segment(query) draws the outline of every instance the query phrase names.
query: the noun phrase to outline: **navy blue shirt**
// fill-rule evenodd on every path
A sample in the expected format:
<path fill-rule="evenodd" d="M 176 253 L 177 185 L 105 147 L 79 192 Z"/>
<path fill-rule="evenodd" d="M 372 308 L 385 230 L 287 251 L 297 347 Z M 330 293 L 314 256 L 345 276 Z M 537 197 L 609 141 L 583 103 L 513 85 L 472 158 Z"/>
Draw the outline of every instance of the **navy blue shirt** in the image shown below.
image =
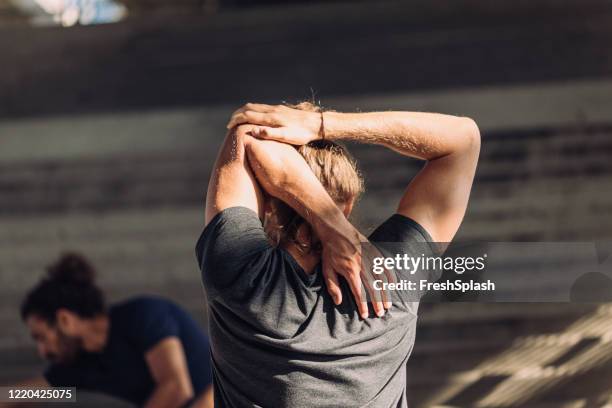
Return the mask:
<path fill-rule="evenodd" d="M 70 386 L 103 393 L 140 405 L 145 403 L 154 390 L 155 384 L 145 359 L 145 353 L 165 338 L 176 337 L 181 341 L 186 357 L 194 392 L 196 396 L 206 389 L 212 381 L 212 374 L 210 364 L 210 346 L 207 338 L 199 326 L 188 313 L 172 302 L 156 297 L 137 297 L 112 306 L 109 311 L 110 329 L 108 340 L 104 350 L 98 353 L 83 352 L 75 361 L 69 364 L 53 364 L 46 370 L 44 376 L 51 386 Z"/>

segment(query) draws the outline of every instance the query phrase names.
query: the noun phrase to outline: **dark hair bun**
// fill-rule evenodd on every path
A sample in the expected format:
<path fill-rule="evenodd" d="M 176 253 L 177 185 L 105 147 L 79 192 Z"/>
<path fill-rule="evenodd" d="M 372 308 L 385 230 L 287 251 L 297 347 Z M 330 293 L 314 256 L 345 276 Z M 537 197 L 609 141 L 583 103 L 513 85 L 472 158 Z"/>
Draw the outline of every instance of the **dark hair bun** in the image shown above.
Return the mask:
<path fill-rule="evenodd" d="M 65 253 L 54 263 L 47 268 L 48 278 L 53 281 L 60 283 L 68 283 L 86 285 L 91 285 L 94 283 L 95 275 L 95 271 L 91 264 L 82 255 L 75 253 Z"/>

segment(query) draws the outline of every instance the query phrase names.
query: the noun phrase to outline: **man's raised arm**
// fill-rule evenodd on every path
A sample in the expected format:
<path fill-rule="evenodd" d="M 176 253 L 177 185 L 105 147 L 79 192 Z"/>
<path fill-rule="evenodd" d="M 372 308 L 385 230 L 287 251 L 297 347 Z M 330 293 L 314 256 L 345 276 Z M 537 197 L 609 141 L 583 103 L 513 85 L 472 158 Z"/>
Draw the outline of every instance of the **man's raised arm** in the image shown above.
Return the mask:
<path fill-rule="evenodd" d="M 473 120 L 466 118 L 440 114 L 412 112 L 389 112 L 354 114 L 338 114 L 331 112 L 325 116 L 327 120 L 326 136 L 337 139 L 348 138 L 361 142 L 383 145 L 405 155 L 429 161 L 422 170 L 413 178 L 400 201 L 397 212 L 413 219 L 423 226 L 437 242 L 451 242 L 463 219 L 467 207 L 480 149 L 480 137 L 478 128 Z"/>
<path fill-rule="evenodd" d="M 323 249 L 322 259 L 324 276 L 328 290 L 337 305 L 342 299 L 337 273 L 345 278 L 354 296 L 361 316 L 365 318 L 368 314 L 366 299 L 362 293 L 362 279 L 370 279 L 361 268 L 361 243 L 366 240 L 352 225 L 326 191 L 303 158 L 292 145 L 250 137 L 244 145 L 251 168 L 263 189 L 269 194 L 288 204 L 310 224 L 322 243 Z M 370 289 L 372 285 L 364 285 L 372 300 L 375 313 L 380 316 L 390 304 L 383 304 L 379 293 Z"/>
<path fill-rule="evenodd" d="M 233 115 L 229 126 L 245 123 L 260 126 L 252 133 L 260 138 L 271 139 L 294 144 L 304 144 L 322 137 L 338 140 L 347 139 L 365 143 L 379 144 L 405 155 L 429 161 L 409 184 L 398 206 L 398 213 L 414 219 L 428 231 L 436 242 L 450 242 L 459 228 L 466 210 L 480 149 L 480 137 L 478 128 L 472 119 L 440 114 L 413 112 L 390 112 L 348 113 L 326 112 L 322 115 L 316 112 L 308 112 L 287 107 L 255 104 L 247 104 Z"/>
<path fill-rule="evenodd" d="M 241 126 L 229 130 L 218 154 L 209 182 L 206 197 L 205 222 L 207 224 L 213 219 L 216 214 L 227 208 L 241 206 L 251 209 L 262 217 L 263 200 L 261 192 L 246 159 L 245 148 L 245 140 L 249 137 L 248 132 L 252 129 L 248 126 Z"/>
<path fill-rule="evenodd" d="M 361 271 L 361 240 L 364 239 L 335 204 L 302 157 L 292 146 L 272 141 L 257 140 L 251 136 L 256 126 L 242 125 L 230 129 L 220 150 L 209 182 L 206 203 L 206 225 L 212 220 L 215 215 L 227 208 L 239 206 L 251 209 L 263 219 L 263 197 L 260 185 L 265 189 L 267 193 L 282 200 L 299 213 L 313 228 L 323 245 L 323 271 L 328 291 L 337 305 L 343 301 L 337 274 L 345 277 L 353 294 L 361 316 L 365 318 L 368 314 L 366 299 L 362 294 Z M 380 294 L 369 291 L 375 312 L 380 315 L 391 304 L 382 305 Z M 369 290 L 372 285 L 363 285 Z"/>

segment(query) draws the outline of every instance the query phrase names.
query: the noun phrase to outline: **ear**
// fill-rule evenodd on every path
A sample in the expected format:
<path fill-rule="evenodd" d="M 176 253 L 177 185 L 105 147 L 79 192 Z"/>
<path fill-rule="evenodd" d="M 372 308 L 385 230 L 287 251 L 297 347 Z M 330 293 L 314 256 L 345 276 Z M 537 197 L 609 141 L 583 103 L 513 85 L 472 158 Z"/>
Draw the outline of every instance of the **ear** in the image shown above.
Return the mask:
<path fill-rule="evenodd" d="M 64 333 L 68 335 L 76 335 L 78 331 L 80 319 L 75 313 L 67 309 L 61 308 L 56 313 L 56 326 Z"/>

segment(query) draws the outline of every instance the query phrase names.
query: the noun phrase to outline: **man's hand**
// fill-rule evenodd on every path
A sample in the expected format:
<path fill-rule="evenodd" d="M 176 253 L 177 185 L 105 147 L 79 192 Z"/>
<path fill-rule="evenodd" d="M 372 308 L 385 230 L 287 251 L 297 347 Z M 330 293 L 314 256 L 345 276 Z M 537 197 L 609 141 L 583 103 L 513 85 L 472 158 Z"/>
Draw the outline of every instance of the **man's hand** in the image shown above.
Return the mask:
<path fill-rule="evenodd" d="M 305 111 L 281 105 L 268 105 L 262 104 L 248 103 L 234 112 L 227 126 L 228 129 L 243 124 L 257 125 L 257 128 L 251 132 L 253 136 L 263 139 L 268 139 L 295 145 L 303 145 L 319 138 L 319 134 L 322 122 L 321 113 L 317 112 Z"/>
<path fill-rule="evenodd" d="M 337 306 L 342 302 L 342 294 L 340 289 L 338 275 L 342 276 L 347 282 L 356 302 L 360 316 L 364 319 L 368 317 L 367 299 L 361 287 L 366 288 L 373 306 L 374 311 L 378 317 L 383 316 L 385 309 L 391 308 L 391 303 L 383 291 L 376 291 L 373 284 L 374 278 L 373 274 L 369 267 L 371 258 L 379 255 L 369 248 L 368 253 L 363 253 L 363 243 L 367 243 L 367 239 L 362 235 L 347 221 L 343 226 L 335 226 L 323 233 L 320 237 L 323 246 L 322 257 L 323 273 L 328 291 Z M 393 281 L 387 273 L 377 278 L 382 280 Z"/>

